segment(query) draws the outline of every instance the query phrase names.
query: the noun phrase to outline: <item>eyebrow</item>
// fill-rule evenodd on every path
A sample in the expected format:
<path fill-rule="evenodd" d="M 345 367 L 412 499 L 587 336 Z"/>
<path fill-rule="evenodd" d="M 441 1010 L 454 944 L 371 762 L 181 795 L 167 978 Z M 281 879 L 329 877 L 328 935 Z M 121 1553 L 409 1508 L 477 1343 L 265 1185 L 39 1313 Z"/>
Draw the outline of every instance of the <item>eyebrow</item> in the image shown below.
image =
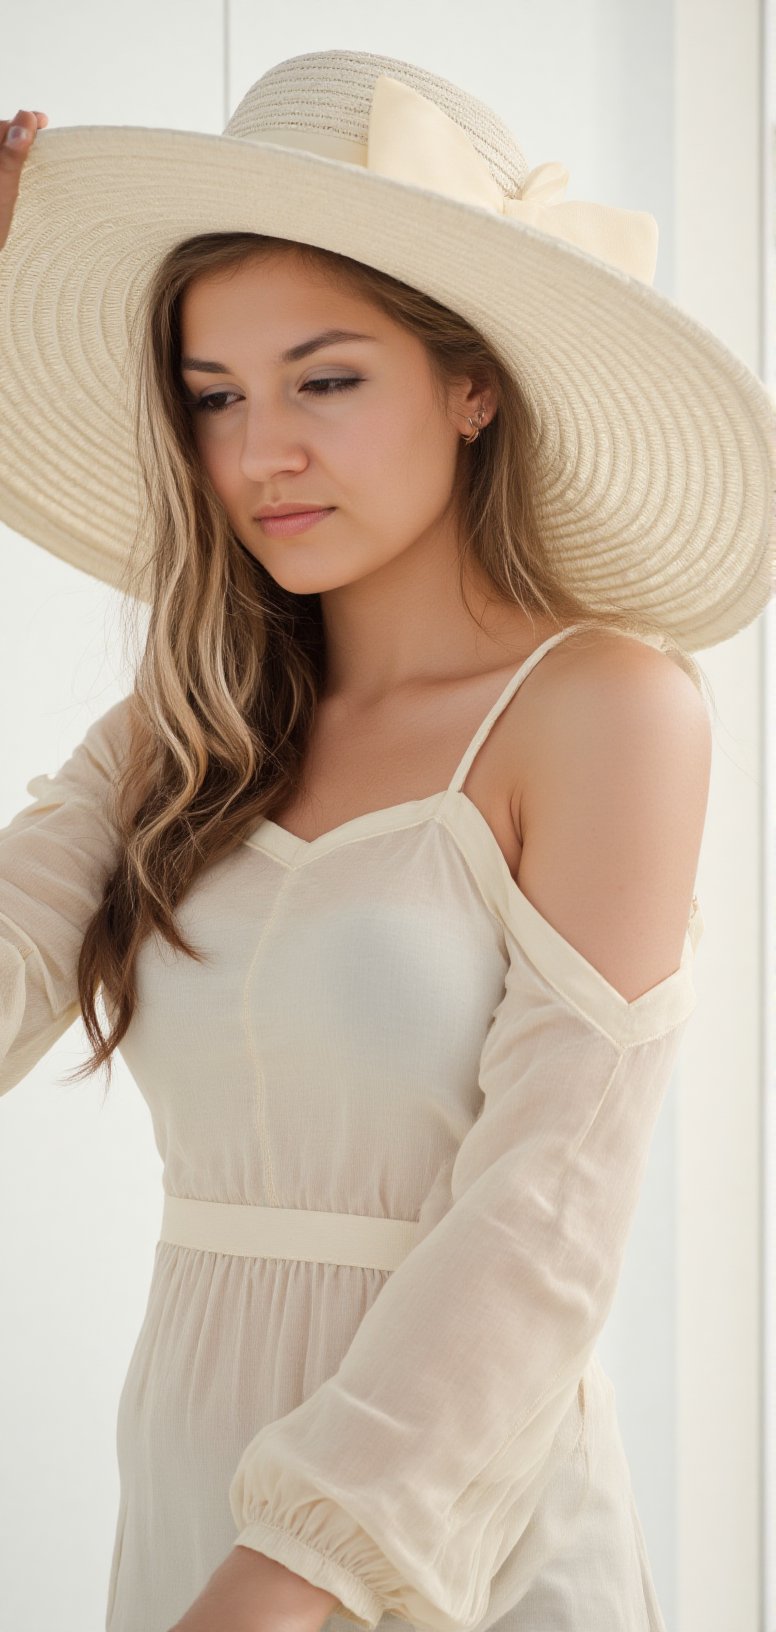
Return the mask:
<path fill-rule="evenodd" d="M 275 360 L 279 363 L 290 363 L 296 361 L 325 346 L 350 341 L 376 340 L 376 337 L 342 329 L 329 329 L 285 351 Z M 219 362 L 186 356 L 181 359 L 181 370 L 211 373 L 228 373 L 232 371 Z"/>

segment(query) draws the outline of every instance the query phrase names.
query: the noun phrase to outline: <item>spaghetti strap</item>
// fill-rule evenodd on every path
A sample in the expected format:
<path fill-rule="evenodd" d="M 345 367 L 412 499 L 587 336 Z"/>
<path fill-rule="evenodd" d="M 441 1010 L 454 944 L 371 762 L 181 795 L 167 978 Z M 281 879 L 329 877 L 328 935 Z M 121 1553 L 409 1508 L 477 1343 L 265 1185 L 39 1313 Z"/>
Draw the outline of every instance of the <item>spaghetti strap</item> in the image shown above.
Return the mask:
<path fill-rule="evenodd" d="M 459 791 L 478 751 L 493 725 L 522 682 L 549 649 L 583 626 L 582 622 L 576 623 L 557 631 L 538 646 L 534 650 L 511 677 L 485 717 L 467 747 L 450 782 L 448 791 Z"/>
<path fill-rule="evenodd" d="M 585 626 L 587 619 L 563 628 L 549 637 L 535 649 L 512 676 L 482 722 L 466 749 L 449 783 L 448 792 L 460 790 L 476 755 L 494 723 L 522 682 L 549 649 L 577 630 Z"/>

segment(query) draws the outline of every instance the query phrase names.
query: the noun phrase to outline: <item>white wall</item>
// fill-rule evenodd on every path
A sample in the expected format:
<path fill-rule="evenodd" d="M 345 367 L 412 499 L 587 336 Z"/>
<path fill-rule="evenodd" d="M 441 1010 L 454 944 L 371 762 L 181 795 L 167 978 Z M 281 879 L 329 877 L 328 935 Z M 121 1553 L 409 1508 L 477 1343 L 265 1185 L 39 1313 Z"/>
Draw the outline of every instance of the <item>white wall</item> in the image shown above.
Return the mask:
<path fill-rule="evenodd" d="M 767 776 L 765 717 L 765 642 L 774 622 L 762 616 L 736 639 L 703 655 L 719 706 L 709 811 L 698 882 L 708 927 L 700 963 L 700 999 L 685 1057 L 677 1134 L 678 1234 L 677 1422 L 679 1595 L 677 1607 L 680 1632 L 773 1632 L 762 1606 L 763 1545 L 761 1501 L 763 1421 L 762 1380 L 762 1174 L 765 1010 L 774 1000 L 765 983 L 766 936 L 775 903 L 765 897 L 765 816 Z M 675 32 L 676 300 L 712 328 L 758 373 L 764 365 L 763 307 L 764 225 L 762 218 L 762 6 L 757 0 L 677 0 Z"/>
<path fill-rule="evenodd" d="M 756 64 L 756 0 L 718 0 L 712 33 L 701 53 L 707 80 L 691 71 L 693 44 L 709 0 L 544 0 L 426 1 L 396 0 L 391 9 L 340 2 L 259 8 L 250 0 L 143 0 L 107 6 L 103 0 L 29 0 L 6 16 L 0 71 L 0 112 L 9 117 L 19 104 L 46 109 L 52 125 L 122 123 L 219 130 L 248 86 L 276 60 L 307 50 L 350 47 L 405 57 L 454 79 L 492 104 L 513 128 L 531 165 L 558 157 L 571 169 L 570 194 L 651 210 L 662 226 L 656 286 L 704 317 L 756 367 L 757 334 L 750 301 L 757 279 L 756 206 L 740 176 L 752 162 L 755 112 L 742 119 Z M 759 1201 L 752 1166 L 757 1081 L 758 973 L 754 934 L 761 881 L 760 624 L 728 647 L 699 657 L 712 677 L 723 722 L 698 889 L 709 926 L 698 959 L 699 1016 L 659 1121 L 617 1300 L 599 1349 L 617 1390 L 622 1429 L 660 1599 L 671 1632 L 757 1632 L 755 1550 L 746 1540 L 758 1501 L 751 1457 L 757 1409 L 735 1391 L 750 1382 L 757 1271 L 753 1231 Z M 0 1301 L 6 1324 L 0 1355 L 0 1622 L 20 1632 L 100 1632 L 119 1488 L 114 1453 L 115 1409 L 143 1309 L 161 1210 L 160 1169 L 146 1109 L 119 1057 L 106 1105 L 96 1081 L 63 1091 L 56 1080 L 82 1056 L 80 1023 L 0 1105 Z M 25 802 L 28 777 L 57 767 L 94 717 L 130 686 L 120 647 L 118 597 L 0 526 L 0 678 L 4 700 L 0 824 Z M 713 260 L 693 255 L 703 219 L 692 188 L 711 205 L 712 181 L 689 158 L 709 138 L 723 170 L 727 209 L 735 213 L 738 280 L 728 277 L 728 243 L 716 241 Z M 723 1343 L 717 1367 L 707 1365 L 708 1345 L 720 1339 L 721 1308 L 733 1309 L 744 1352 Z M 734 1243 L 720 1262 L 706 1208 L 720 1209 Z M 34 422 L 34 402 L 16 404 L 22 435 Z M 736 890 L 725 896 L 731 854 L 736 857 Z M 714 1536 L 698 1575 L 705 1524 Z M 726 1477 L 735 1470 L 743 1481 L 732 1501 Z M 734 1547 L 721 1544 L 732 1523 L 741 1525 Z M 732 91 L 724 79 L 728 59 L 737 65 Z M 722 1155 L 735 1164 L 727 1194 Z"/>

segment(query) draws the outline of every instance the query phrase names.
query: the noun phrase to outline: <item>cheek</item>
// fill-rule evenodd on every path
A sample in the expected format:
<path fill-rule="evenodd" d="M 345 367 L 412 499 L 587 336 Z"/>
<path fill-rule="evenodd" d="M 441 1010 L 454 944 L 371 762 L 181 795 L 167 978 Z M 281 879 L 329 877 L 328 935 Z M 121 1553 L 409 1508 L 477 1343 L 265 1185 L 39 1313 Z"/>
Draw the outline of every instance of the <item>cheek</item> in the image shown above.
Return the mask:
<path fill-rule="evenodd" d="M 369 480 L 370 486 L 388 490 L 393 502 L 400 501 L 403 493 L 410 493 L 433 482 L 432 472 L 439 458 L 434 422 L 410 400 L 393 404 L 378 415 L 370 416 L 362 424 L 351 428 L 350 451 L 355 469 Z"/>
<path fill-rule="evenodd" d="M 383 411 L 367 413 L 350 412 L 348 417 L 332 427 L 328 449 L 332 460 L 358 478 L 369 472 L 370 481 L 389 470 L 393 462 L 399 430 L 395 416 Z"/>
<path fill-rule="evenodd" d="M 202 428 L 198 417 L 194 424 L 193 434 L 198 460 L 219 497 L 226 499 L 237 474 L 234 450 L 230 451 L 229 439 Z"/>
<path fill-rule="evenodd" d="M 396 416 L 386 427 L 386 434 L 382 449 L 377 449 L 377 456 L 381 461 L 384 482 L 390 485 L 392 493 L 401 502 L 402 494 L 413 507 L 433 507 L 446 501 L 454 472 L 457 449 L 455 436 L 433 407 L 409 403 L 400 418 Z"/>

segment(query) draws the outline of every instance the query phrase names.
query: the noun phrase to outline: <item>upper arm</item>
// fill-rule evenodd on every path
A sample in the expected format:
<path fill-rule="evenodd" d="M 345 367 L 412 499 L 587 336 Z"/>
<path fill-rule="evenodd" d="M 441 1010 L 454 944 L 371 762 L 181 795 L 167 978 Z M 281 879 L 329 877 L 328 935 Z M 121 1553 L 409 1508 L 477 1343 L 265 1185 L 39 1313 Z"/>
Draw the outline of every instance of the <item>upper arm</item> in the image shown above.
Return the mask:
<path fill-rule="evenodd" d="M 522 851 L 516 883 L 540 914 L 630 1002 L 679 968 L 691 906 L 709 793 L 712 739 L 706 703 L 688 675 L 664 652 L 629 639 L 605 634 L 595 647 L 568 653 L 564 662 L 553 665 L 537 703 L 537 725 L 522 783 L 519 814 Z"/>

